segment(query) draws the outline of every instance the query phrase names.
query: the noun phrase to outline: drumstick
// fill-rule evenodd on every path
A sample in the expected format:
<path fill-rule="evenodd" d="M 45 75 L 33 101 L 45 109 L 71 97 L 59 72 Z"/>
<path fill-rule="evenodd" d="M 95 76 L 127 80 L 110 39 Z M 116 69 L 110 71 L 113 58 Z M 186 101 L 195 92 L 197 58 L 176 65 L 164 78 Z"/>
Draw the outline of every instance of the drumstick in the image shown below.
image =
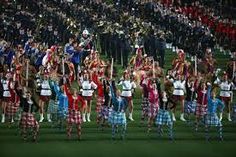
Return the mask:
<path fill-rule="evenodd" d="M 110 78 L 112 81 L 113 69 L 113 59 L 112 57 L 111 64 L 111 73 Z"/>
<path fill-rule="evenodd" d="M 153 58 L 153 78 L 155 78 L 155 62 Z"/>
<path fill-rule="evenodd" d="M 28 83 L 29 73 L 29 62 L 30 61 L 26 60 L 26 87 L 28 87 Z"/>
<path fill-rule="evenodd" d="M 197 56 L 195 54 L 195 76 L 197 76 Z"/>
<path fill-rule="evenodd" d="M 235 61 L 233 61 L 233 66 L 232 77 L 232 81 L 234 77 L 235 65 Z"/>
<path fill-rule="evenodd" d="M 64 77 L 65 74 L 65 67 L 64 56 L 62 59 L 62 73 Z"/>

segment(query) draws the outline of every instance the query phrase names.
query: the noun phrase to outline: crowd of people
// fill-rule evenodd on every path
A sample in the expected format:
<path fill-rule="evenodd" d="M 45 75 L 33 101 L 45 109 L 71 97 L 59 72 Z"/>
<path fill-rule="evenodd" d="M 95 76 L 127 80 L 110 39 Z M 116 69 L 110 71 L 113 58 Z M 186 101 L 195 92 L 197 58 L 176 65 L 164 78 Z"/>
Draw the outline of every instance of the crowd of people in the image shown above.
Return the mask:
<path fill-rule="evenodd" d="M 209 23 L 209 16 L 213 10 L 206 12 L 200 9 L 205 6 L 198 1 L 183 7 L 180 2 L 171 3 L 167 1 L 156 2 L 148 1 L 118 0 L 111 4 L 99 0 L 87 1 L 82 0 L 74 2 L 66 0 L 62 1 L 53 0 L 49 1 L 26 0 L 9 2 L 3 1 L 1 6 L 4 11 L 1 15 L 0 46 L 0 71 L 1 85 L 0 100 L 2 108 L 2 123 L 9 122 L 9 124 L 19 121 L 19 125 L 24 140 L 27 140 L 27 130 L 33 127 L 33 140 L 36 141 L 39 131 L 39 125 L 46 120 L 51 123 L 55 123 L 62 130 L 66 121 L 67 138 L 71 139 L 72 125 L 76 125 L 78 139 L 81 139 L 82 123 L 91 122 L 91 114 L 95 114 L 91 105 L 96 104 L 96 123 L 102 129 L 109 123 L 112 129 L 112 136 L 114 140 L 121 125 L 121 138 L 124 139 L 127 127 L 126 113 L 130 122 L 134 121 L 133 114 L 134 109 L 133 98 L 137 88 L 142 88 L 141 117 L 141 123 L 147 126 L 147 131 L 151 132 L 153 125 L 157 126 L 158 134 L 162 135 L 162 126 L 167 124 L 169 138 L 173 141 L 173 125 L 176 120 L 175 112 L 178 105 L 181 105 L 180 120 L 184 122 L 191 122 L 191 116 L 195 116 L 194 128 L 196 132 L 203 122 L 206 132 L 206 139 L 209 140 L 209 127 L 214 126 L 218 127 L 219 139 L 223 141 L 222 122 L 224 106 L 227 110 L 227 120 L 231 121 L 236 111 L 232 110 L 233 92 L 235 88 L 235 34 L 230 31 L 226 33 L 219 31 Z M 214 52 L 218 45 L 223 50 L 228 50 L 232 56 L 229 61 L 226 71 L 221 76 L 214 57 Z M 165 69 L 165 48 L 171 49 L 177 56 L 172 63 L 172 69 Z M 123 65 L 124 70 L 121 77 L 114 63 Z M 198 10 L 198 14 L 192 15 L 191 7 Z M 220 92 L 220 100 L 216 97 L 218 88 Z M 185 58 L 189 56 L 196 59 L 189 61 Z M 208 20 L 199 20 L 204 15 Z M 101 55 L 105 55 L 106 59 L 102 59 Z M 39 121 L 36 115 L 39 111 Z M 218 22 L 213 21 L 213 26 Z M 78 83 L 78 88 L 73 85 Z M 121 91 L 117 86 L 121 86 Z"/>

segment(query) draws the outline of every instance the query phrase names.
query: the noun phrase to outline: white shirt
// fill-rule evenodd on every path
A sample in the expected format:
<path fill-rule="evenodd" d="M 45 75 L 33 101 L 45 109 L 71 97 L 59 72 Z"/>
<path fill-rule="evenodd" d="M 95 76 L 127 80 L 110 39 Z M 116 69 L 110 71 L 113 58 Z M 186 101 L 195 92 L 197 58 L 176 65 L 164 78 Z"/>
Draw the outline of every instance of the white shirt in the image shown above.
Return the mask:
<path fill-rule="evenodd" d="M 174 88 L 173 95 L 183 96 L 184 95 L 185 85 L 185 80 L 183 81 L 179 80 L 175 80 L 173 83 Z"/>
<path fill-rule="evenodd" d="M 131 80 L 126 80 L 122 81 L 118 84 L 121 85 L 122 85 L 122 91 L 121 96 L 127 97 L 131 97 L 132 95 L 132 89 L 136 88 L 136 84 L 135 83 L 130 81 Z"/>
<path fill-rule="evenodd" d="M 40 94 L 42 96 L 51 96 L 52 93 L 50 88 L 49 81 L 45 80 L 44 80 L 41 85 L 41 89 L 42 87 Z"/>
<path fill-rule="evenodd" d="M 7 80 L 2 80 L 3 92 L 3 97 L 11 97 L 11 95 L 9 89 L 9 81 Z"/>
<path fill-rule="evenodd" d="M 230 97 L 231 95 L 231 88 L 233 84 L 227 81 L 223 82 L 222 81 L 219 85 L 221 90 L 220 92 L 220 96 L 225 97 Z"/>
<path fill-rule="evenodd" d="M 92 96 L 93 95 L 93 91 L 95 90 L 92 90 L 97 88 L 97 85 L 92 81 L 83 81 L 82 84 L 82 90 L 83 88 L 82 92 L 82 96 Z"/>

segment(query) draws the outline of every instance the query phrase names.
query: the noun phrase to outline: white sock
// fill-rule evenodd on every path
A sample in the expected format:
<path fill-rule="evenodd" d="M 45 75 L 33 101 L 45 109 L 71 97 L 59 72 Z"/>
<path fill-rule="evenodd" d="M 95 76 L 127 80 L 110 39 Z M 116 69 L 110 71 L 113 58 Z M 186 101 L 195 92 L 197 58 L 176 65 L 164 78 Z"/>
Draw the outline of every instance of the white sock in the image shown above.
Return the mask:
<path fill-rule="evenodd" d="M 11 123 L 14 123 L 14 118 L 12 116 L 11 121 Z"/>
<path fill-rule="evenodd" d="M 229 112 L 228 114 L 228 121 L 232 121 L 231 118 L 231 116 Z"/>
<path fill-rule="evenodd" d="M 90 122 L 90 113 L 87 113 L 87 121 Z"/>
<path fill-rule="evenodd" d="M 43 122 L 44 118 L 43 113 L 41 113 L 40 116 L 40 121 L 38 122 Z"/>
<path fill-rule="evenodd" d="M 172 120 L 175 121 L 176 121 L 175 115 L 176 114 L 172 113 Z"/>
<path fill-rule="evenodd" d="M 129 113 L 129 118 L 131 121 L 135 121 L 133 119 L 132 113 Z"/>
<path fill-rule="evenodd" d="M 82 114 L 83 122 L 86 122 L 85 113 Z"/>
<path fill-rule="evenodd" d="M 219 112 L 219 120 L 222 121 L 223 115 L 222 111 L 220 114 Z"/>
<path fill-rule="evenodd" d="M 4 123 L 5 123 L 5 114 L 2 114 L 2 118 L 1 122 Z"/>
<path fill-rule="evenodd" d="M 47 117 L 48 122 L 51 122 L 51 113 L 50 115 L 48 112 Z"/>

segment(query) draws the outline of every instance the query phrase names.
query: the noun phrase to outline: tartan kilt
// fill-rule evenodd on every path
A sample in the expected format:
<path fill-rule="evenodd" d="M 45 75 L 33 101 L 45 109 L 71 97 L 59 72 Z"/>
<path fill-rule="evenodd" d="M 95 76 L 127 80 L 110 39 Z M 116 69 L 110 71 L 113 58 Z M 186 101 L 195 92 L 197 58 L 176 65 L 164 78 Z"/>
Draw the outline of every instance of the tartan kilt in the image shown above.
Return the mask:
<path fill-rule="evenodd" d="M 126 123 L 126 117 L 125 112 L 121 112 L 113 111 L 112 112 L 109 117 L 108 120 L 109 123 L 113 125 L 125 125 Z"/>
<path fill-rule="evenodd" d="M 148 117 L 151 118 L 155 118 L 157 116 L 158 110 L 159 108 L 155 105 L 157 104 L 153 104 L 151 102 L 148 108 Z"/>
<path fill-rule="evenodd" d="M 196 105 L 197 107 L 196 101 L 185 101 L 184 110 L 185 113 L 195 113 L 196 111 Z"/>
<path fill-rule="evenodd" d="M 111 109 L 107 106 L 103 106 L 105 105 L 101 106 L 101 111 L 100 111 L 98 116 L 101 118 L 108 119 L 109 115 L 111 111 Z"/>
<path fill-rule="evenodd" d="M 19 127 L 23 129 L 30 128 L 38 128 L 39 126 L 39 124 L 34 117 L 32 113 L 23 112 L 21 116 L 21 119 L 19 125 L 21 126 Z"/>
<path fill-rule="evenodd" d="M 19 108 L 19 103 L 17 103 L 15 104 L 7 105 L 6 110 L 6 115 L 9 116 L 13 116 L 18 112 Z"/>
<path fill-rule="evenodd" d="M 102 105 L 103 105 L 105 101 L 104 97 L 102 97 L 98 96 L 97 98 L 96 109 L 96 113 L 100 113 L 102 109 Z"/>
<path fill-rule="evenodd" d="M 60 119 L 65 119 L 68 115 L 68 110 L 64 108 L 59 108 L 57 112 L 57 118 Z"/>
<path fill-rule="evenodd" d="M 222 126 L 222 124 L 219 119 L 216 113 L 208 113 L 206 116 L 205 120 L 205 124 L 209 126 Z"/>
<path fill-rule="evenodd" d="M 157 125 L 173 125 L 173 122 L 170 114 L 169 111 L 161 109 L 160 109 L 157 115 L 156 122 Z"/>
<path fill-rule="evenodd" d="M 207 105 L 204 105 L 197 103 L 195 115 L 199 117 L 203 117 L 202 116 L 206 115 L 207 111 Z"/>
<path fill-rule="evenodd" d="M 75 124 L 79 125 L 82 124 L 82 118 L 80 112 L 80 111 L 73 110 L 69 110 L 69 114 L 67 118 L 67 123 L 71 124 Z"/>
<path fill-rule="evenodd" d="M 143 97 L 141 107 L 142 111 L 142 115 L 145 117 L 148 117 L 148 111 L 149 103 L 148 98 Z"/>
<path fill-rule="evenodd" d="M 236 122 L 236 105 L 234 105 L 233 108 L 233 112 L 232 115 L 233 113 L 232 117 L 234 122 Z"/>
<path fill-rule="evenodd" d="M 57 114 L 58 108 L 58 102 L 54 100 L 50 99 L 48 107 L 48 112 L 51 114 Z"/>

